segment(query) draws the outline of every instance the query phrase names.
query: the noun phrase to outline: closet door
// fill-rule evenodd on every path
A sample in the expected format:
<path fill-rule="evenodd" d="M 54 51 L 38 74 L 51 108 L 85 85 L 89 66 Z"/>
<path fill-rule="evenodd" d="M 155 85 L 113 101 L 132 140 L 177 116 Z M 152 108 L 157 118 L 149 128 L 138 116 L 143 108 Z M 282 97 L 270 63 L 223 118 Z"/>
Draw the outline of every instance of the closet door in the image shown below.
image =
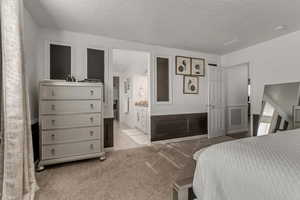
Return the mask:
<path fill-rule="evenodd" d="M 71 47 L 69 46 L 54 44 L 50 44 L 50 79 L 58 79 L 62 80 L 66 79 L 67 76 L 71 74 Z"/>
<path fill-rule="evenodd" d="M 230 67 L 224 67 L 225 81 L 226 88 L 225 92 L 226 96 L 226 108 L 227 112 L 226 116 L 227 120 L 227 133 L 232 134 L 230 133 L 243 132 L 248 131 L 248 65 L 246 64 Z"/>
<path fill-rule="evenodd" d="M 210 138 L 222 136 L 226 135 L 225 130 L 225 108 L 224 87 L 224 76 L 223 71 L 221 67 L 217 67 L 209 66 L 208 70 L 209 86 L 209 91 L 208 118 L 208 137 Z"/>

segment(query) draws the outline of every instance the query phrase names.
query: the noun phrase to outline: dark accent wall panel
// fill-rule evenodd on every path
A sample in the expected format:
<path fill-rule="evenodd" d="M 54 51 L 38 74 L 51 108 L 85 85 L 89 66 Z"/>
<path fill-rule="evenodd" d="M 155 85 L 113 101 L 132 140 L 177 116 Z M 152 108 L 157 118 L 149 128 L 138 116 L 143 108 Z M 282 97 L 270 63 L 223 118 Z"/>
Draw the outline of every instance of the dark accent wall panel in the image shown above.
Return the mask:
<path fill-rule="evenodd" d="M 92 49 L 88 48 L 87 51 L 87 78 L 92 79 L 97 79 L 101 80 L 102 83 L 104 83 L 105 77 L 105 54 L 104 50 Z"/>
<path fill-rule="evenodd" d="M 114 132 L 113 125 L 114 118 L 105 118 L 104 121 L 104 146 L 105 148 L 109 147 L 113 147 L 114 143 L 114 139 L 113 141 L 114 135 L 113 136 Z"/>
<path fill-rule="evenodd" d="M 71 47 L 62 45 L 50 44 L 50 79 L 66 79 L 67 76 L 71 74 Z"/>
<path fill-rule="evenodd" d="M 151 116 L 151 141 L 155 141 L 168 139 L 172 139 L 176 138 L 194 136 L 207 134 L 207 113 L 197 113 L 193 114 L 187 114 L 167 115 Z"/>
<path fill-rule="evenodd" d="M 157 57 L 156 60 L 157 65 L 156 68 L 157 68 L 156 71 L 157 82 L 156 86 L 157 96 L 157 101 L 160 102 L 164 102 L 169 101 L 169 60 L 170 59 L 166 58 Z"/>

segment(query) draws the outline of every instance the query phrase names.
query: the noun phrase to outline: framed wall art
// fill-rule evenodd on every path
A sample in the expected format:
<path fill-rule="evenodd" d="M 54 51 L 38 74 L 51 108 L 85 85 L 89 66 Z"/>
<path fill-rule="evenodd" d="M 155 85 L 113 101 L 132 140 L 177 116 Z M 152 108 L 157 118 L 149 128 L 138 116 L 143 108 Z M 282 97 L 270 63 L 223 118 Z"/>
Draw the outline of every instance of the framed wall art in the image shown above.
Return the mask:
<path fill-rule="evenodd" d="M 205 76 L 205 59 L 199 58 L 192 58 L 191 65 L 191 75 L 196 76 Z"/>
<path fill-rule="evenodd" d="M 199 81 L 198 76 L 184 76 L 183 91 L 184 94 L 198 94 L 199 92 Z"/>
<path fill-rule="evenodd" d="M 176 56 L 176 74 L 179 75 L 190 75 L 191 73 L 191 58 L 182 56 Z"/>

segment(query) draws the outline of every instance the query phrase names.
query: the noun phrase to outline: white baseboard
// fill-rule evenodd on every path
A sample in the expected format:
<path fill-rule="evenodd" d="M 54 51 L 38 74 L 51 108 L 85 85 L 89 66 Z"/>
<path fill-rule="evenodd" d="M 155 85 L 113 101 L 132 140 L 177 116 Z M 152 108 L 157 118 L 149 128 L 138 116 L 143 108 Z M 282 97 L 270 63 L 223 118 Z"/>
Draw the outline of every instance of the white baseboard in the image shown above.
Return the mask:
<path fill-rule="evenodd" d="M 248 128 L 244 128 L 242 129 L 228 130 L 227 133 L 227 135 L 234 134 L 244 132 L 250 131 L 249 130 Z"/>
<path fill-rule="evenodd" d="M 163 140 L 151 142 L 153 144 L 164 144 L 176 142 L 179 142 L 191 140 L 203 138 L 208 138 L 208 136 L 206 133 L 205 135 L 201 135 L 186 137 L 178 138 Z"/>

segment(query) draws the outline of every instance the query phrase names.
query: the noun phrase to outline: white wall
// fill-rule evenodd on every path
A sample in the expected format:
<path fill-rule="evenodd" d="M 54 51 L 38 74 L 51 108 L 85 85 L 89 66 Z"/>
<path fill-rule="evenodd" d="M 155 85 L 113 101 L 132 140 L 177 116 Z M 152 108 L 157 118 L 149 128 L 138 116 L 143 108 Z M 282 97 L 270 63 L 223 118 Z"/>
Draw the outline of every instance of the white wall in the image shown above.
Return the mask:
<path fill-rule="evenodd" d="M 39 80 L 46 78 L 49 78 L 49 69 L 47 69 L 47 56 L 46 46 L 47 42 L 52 41 L 66 43 L 72 45 L 72 49 L 74 56 L 73 64 L 72 68 L 75 76 L 79 79 L 85 78 L 85 48 L 89 46 L 106 48 L 109 53 L 109 64 L 108 62 L 109 79 L 106 86 L 108 102 L 105 106 L 105 117 L 113 117 L 113 97 L 112 93 L 113 86 L 112 71 L 111 67 L 112 63 L 112 49 L 122 49 L 142 51 L 150 52 L 152 56 L 157 55 L 172 56 L 172 60 L 171 60 L 173 68 L 175 68 L 175 56 L 178 55 L 205 58 L 210 63 L 220 63 L 220 58 L 219 56 L 195 52 L 150 45 L 139 43 L 120 40 L 99 36 L 63 31 L 45 29 L 41 29 L 40 36 L 41 40 L 39 43 L 38 54 Z M 198 95 L 183 95 L 183 76 L 176 76 L 174 71 L 173 76 L 173 104 L 167 105 L 161 105 L 151 104 L 151 114 L 155 115 L 189 113 L 207 112 L 206 106 L 207 102 L 207 76 L 204 78 L 200 78 L 200 91 Z M 151 59 L 150 73 L 151 85 L 150 84 L 151 89 L 150 94 L 153 99 L 153 59 Z"/>
<path fill-rule="evenodd" d="M 37 122 L 38 116 L 38 97 L 37 76 L 38 76 L 37 71 L 37 43 L 38 39 L 39 28 L 28 11 L 24 8 L 24 30 L 23 34 L 24 44 L 24 49 L 25 55 L 24 57 L 26 74 L 29 93 L 29 97 L 31 113 L 32 123 L 33 123 Z"/>
<path fill-rule="evenodd" d="M 295 82 L 300 80 L 300 61 L 299 57 L 300 47 L 300 31 L 298 31 L 260 44 L 222 56 L 221 59 L 221 66 L 229 66 L 249 62 L 250 66 L 250 74 L 252 90 L 251 91 L 252 110 L 254 114 L 260 114 L 261 103 L 263 95 L 264 85 L 269 84 L 289 82 Z"/>

